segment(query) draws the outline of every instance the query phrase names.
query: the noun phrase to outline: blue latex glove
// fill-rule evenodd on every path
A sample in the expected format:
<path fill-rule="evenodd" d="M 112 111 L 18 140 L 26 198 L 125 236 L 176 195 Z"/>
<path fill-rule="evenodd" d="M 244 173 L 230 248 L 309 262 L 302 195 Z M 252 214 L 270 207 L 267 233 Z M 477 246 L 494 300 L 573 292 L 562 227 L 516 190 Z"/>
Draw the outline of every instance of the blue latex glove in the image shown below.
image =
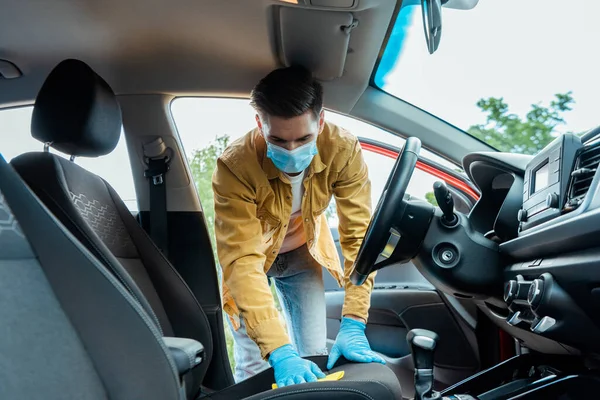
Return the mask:
<path fill-rule="evenodd" d="M 338 334 L 328 359 L 327 369 L 331 369 L 341 356 L 344 356 L 348 361 L 366 363 L 376 362 L 377 363 L 385 364 L 385 360 L 381 357 L 371 350 L 369 343 L 365 335 L 366 324 L 344 316 Z"/>
<path fill-rule="evenodd" d="M 326 376 L 315 363 L 301 358 L 294 348 L 289 344 L 278 348 L 272 352 L 269 358 L 269 364 L 273 367 L 276 383 L 280 387 L 309 382 L 314 382 Z"/>

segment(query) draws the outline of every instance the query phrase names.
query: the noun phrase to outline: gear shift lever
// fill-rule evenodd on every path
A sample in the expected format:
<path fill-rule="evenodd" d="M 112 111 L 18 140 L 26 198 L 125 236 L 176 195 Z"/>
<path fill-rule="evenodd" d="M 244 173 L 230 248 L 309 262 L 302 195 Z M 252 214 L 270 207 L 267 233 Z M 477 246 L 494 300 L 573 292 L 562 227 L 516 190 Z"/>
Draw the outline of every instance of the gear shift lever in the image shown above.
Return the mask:
<path fill-rule="evenodd" d="M 431 331 L 420 329 L 412 329 L 407 335 L 407 340 L 412 354 L 415 370 L 415 395 L 414 400 L 427 400 L 439 398 L 439 393 L 433 391 L 433 386 L 434 378 L 433 371 L 434 353 L 437 342 L 439 338 L 437 334 Z"/>

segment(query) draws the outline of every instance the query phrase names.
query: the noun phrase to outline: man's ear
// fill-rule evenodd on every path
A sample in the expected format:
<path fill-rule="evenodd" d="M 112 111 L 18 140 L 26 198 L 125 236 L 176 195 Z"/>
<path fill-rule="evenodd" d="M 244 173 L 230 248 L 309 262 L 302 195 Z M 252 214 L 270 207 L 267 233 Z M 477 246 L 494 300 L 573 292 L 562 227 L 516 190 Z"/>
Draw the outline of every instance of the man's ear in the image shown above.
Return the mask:
<path fill-rule="evenodd" d="M 260 116 L 257 114 L 256 113 L 255 118 L 256 122 L 259 129 L 264 136 L 263 130 L 262 121 L 261 123 Z"/>
<path fill-rule="evenodd" d="M 319 134 L 323 131 L 325 122 L 325 114 L 324 110 L 321 110 L 319 116 Z"/>

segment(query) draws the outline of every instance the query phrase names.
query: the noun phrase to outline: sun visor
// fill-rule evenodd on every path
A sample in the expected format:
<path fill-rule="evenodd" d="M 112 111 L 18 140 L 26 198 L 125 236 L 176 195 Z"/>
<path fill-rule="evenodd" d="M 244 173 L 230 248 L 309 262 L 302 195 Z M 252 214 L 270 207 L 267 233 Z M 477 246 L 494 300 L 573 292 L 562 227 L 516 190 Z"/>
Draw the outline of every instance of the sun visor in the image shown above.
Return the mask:
<path fill-rule="evenodd" d="M 349 47 L 350 36 L 353 29 L 357 27 L 357 23 L 350 12 L 343 12 L 305 9 L 297 7 L 279 7 L 279 49 L 282 63 L 286 66 L 298 64 L 310 69 L 316 78 L 322 80 L 332 80 L 342 76 Z"/>

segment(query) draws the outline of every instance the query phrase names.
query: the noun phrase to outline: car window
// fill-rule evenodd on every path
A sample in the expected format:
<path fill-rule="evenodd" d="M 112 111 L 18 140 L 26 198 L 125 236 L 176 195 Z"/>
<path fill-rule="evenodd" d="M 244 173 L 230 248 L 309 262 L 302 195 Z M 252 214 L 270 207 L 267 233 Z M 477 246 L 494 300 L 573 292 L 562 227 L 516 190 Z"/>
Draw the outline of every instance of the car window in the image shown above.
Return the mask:
<path fill-rule="evenodd" d="M 382 143 L 400 148 L 404 147 L 405 139 L 385 130 L 358 119 L 330 111 L 327 111 L 327 118 L 328 120 L 344 128 L 361 138 L 371 139 Z M 421 156 L 449 169 L 465 175 L 461 166 L 449 161 L 427 149 L 422 148 L 420 154 Z"/>
<path fill-rule="evenodd" d="M 183 150 L 187 158 L 200 200 L 212 242 L 215 243 L 214 232 L 214 203 L 212 185 L 212 175 L 216 165 L 216 160 L 230 143 L 239 138 L 255 127 L 255 112 L 250 106 L 248 100 L 232 99 L 198 98 L 175 98 L 171 105 L 171 111 Z M 213 244 L 213 249 L 217 248 Z"/>
<path fill-rule="evenodd" d="M 228 144 L 242 136 L 255 127 L 255 113 L 247 99 L 183 98 L 173 100 L 171 107 L 172 114 L 194 178 L 210 230 L 213 236 L 214 216 L 214 203 L 211 182 L 212 174 L 217 158 Z M 360 120 L 330 111 L 326 111 L 326 119 L 348 130 L 355 135 L 400 147 L 404 145 L 404 139 Z M 364 158 L 369 168 L 372 185 L 372 203 L 377 204 L 395 160 L 371 151 L 364 151 Z M 415 170 L 407 190 L 410 196 L 426 200 L 432 198 L 432 185 L 438 179 L 422 170 Z M 421 155 L 457 171 L 459 167 L 423 148 Z M 333 199 L 328 212 L 330 225 L 338 227 Z"/>
<path fill-rule="evenodd" d="M 124 136 L 122 133 L 117 147 L 111 153 L 105 156 L 95 158 L 77 157 L 74 162 L 82 167 L 106 180 L 115 190 L 123 200 L 129 210 L 134 212 L 138 211 L 138 207 L 130 161 Z M 30 129 L 33 106 L 23 107 L 0 110 L 0 152 L 7 162 L 18 155 L 28 152 L 43 151 L 43 144 L 32 137 L 30 133 Z M 53 153 L 66 158 L 71 157 L 53 149 L 49 149 Z"/>
<path fill-rule="evenodd" d="M 404 139 L 372 125 L 348 116 L 330 112 L 328 116 L 330 121 L 348 130 L 357 136 L 396 146 L 400 148 L 404 145 Z M 377 204 L 396 160 L 365 148 L 362 154 L 369 170 L 369 175 L 371 182 L 371 197 L 373 208 Z M 435 203 L 433 199 L 433 183 L 439 179 L 424 171 L 415 169 L 408 186 L 406 194 L 412 198 L 417 198 Z M 444 166 L 459 171 L 457 166 L 427 150 L 422 148 L 421 155 Z M 338 222 L 336 211 L 335 202 L 333 199 L 327 211 L 328 221 L 331 228 L 337 228 Z"/>

